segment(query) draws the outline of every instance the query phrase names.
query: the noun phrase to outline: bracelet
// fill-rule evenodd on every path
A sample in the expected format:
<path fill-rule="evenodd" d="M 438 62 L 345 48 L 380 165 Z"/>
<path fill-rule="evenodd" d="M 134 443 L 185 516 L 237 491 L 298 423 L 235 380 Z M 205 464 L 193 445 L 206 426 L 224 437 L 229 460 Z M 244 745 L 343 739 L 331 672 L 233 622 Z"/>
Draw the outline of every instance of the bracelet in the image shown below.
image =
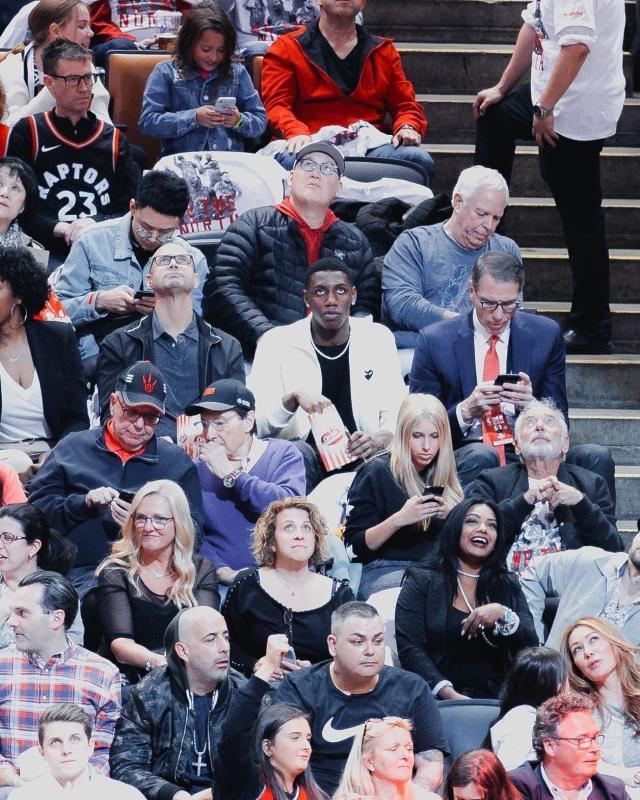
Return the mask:
<path fill-rule="evenodd" d="M 398 130 L 409 129 L 416 133 L 418 133 L 417 129 L 413 126 L 409 124 L 405 124 Z"/>
<path fill-rule="evenodd" d="M 504 619 L 502 622 L 497 620 L 494 624 L 494 634 L 502 636 L 509 636 L 516 632 L 517 628 L 519 627 L 520 621 L 518 614 L 511 609 L 505 607 Z"/>
<path fill-rule="evenodd" d="M 241 113 L 240 116 L 238 120 L 232 127 L 233 130 L 237 130 L 241 128 L 244 122 L 244 119 Z"/>

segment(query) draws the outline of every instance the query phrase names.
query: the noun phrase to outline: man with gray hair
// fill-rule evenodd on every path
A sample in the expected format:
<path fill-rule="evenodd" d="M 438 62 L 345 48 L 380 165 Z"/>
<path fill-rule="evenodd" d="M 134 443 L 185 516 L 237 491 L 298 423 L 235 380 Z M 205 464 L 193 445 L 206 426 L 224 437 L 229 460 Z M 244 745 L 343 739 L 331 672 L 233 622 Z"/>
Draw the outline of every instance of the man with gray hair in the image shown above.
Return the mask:
<path fill-rule="evenodd" d="M 469 311 L 473 308 L 468 287 L 473 265 L 480 255 L 493 251 L 506 251 L 521 260 L 520 249 L 512 240 L 495 232 L 510 198 L 507 184 L 498 171 L 475 165 L 461 172 L 452 194 L 453 214 L 446 222 L 412 228 L 401 234 L 385 257 L 382 275 L 383 301 L 383 320 L 395 333 L 397 345 L 401 348 L 414 348 L 418 331 L 425 326 Z"/>
<path fill-rule="evenodd" d="M 501 510 L 510 546 L 506 564 L 510 570 L 520 574 L 533 557 L 591 545 L 615 552 L 623 550 L 624 546 L 616 527 L 615 508 L 603 477 L 581 467 L 565 463 L 565 457 L 569 447 L 569 436 L 564 416 L 551 400 L 534 401 L 526 405 L 515 421 L 515 451 L 521 461 L 501 468 L 486 470 L 467 489 L 467 495 L 495 502 Z"/>
<path fill-rule="evenodd" d="M 603 738 L 600 727 L 594 718 L 594 706 L 589 697 L 576 694 L 560 694 L 544 702 L 537 710 L 532 740 L 538 761 L 527 762 L 508 774 L 524 800 L 557 800 L 561 798 L 573 798 L 585 800 L 629 800 L 623 781 L 617 778 L 602 775 L 598 772 Z"/>

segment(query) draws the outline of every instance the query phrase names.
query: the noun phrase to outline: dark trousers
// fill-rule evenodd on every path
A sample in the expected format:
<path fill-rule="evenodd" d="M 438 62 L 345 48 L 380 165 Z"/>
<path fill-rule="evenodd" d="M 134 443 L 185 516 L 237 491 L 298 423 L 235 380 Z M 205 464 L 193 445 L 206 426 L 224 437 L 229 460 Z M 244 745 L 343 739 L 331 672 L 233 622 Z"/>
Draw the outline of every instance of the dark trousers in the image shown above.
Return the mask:
<path fill-rule="evenodd" d="M 560 136 L 554 148 L 547 145 L 540 148 L 540 173 L 552 192 L 561 219 L 572 271 L 573 291 L 569 327 L 583 334 L 590 334 L 606 340 L 611 339 L 611 318 L 609 304 L 609 260 L 606 239 L 600 175 L 600 154 L 605 140 L 579 141 Z M 532 129 L 533 114 L 529 84 L 525 84 L 498 104 L 489 108 L 485 116 L 478 120 L 476 138 L 475 163 L 497 169 L 510 183 L 516 140 L 532 140 Z"/>

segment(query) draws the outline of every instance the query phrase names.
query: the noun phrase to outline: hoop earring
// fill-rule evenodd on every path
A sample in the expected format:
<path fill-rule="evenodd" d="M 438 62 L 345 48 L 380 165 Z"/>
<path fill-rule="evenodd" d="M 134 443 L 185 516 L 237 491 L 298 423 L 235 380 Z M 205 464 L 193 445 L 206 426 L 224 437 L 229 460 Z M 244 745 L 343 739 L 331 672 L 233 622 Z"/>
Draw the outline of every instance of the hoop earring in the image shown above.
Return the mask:
<path fill-rule="evenodd" d="M 22 306 L 24 315 L 23 318 L 16 327 L 23 326 L 26 322 L 28 318 L 28 314 L 26 308 L 20 303 L 14 302 L 11 308 L 10 317 L 12 317 L 15 309 L 17 305 Z"/>

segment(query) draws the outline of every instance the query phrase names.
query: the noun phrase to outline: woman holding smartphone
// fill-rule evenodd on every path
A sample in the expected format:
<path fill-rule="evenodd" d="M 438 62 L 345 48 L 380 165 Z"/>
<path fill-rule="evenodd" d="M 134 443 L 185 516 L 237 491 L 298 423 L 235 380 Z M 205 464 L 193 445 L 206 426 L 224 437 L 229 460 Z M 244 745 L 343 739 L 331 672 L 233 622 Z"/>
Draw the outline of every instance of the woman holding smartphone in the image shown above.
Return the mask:
<path fill-rule="evenodd" d="M 345 532 L 345 541 L 364 564 L 358 597 L 364 601 L 375 592 L 399 586 L 406 568 L 412 564 L 423 561 L 432 553 L 442 526 L 451 509 L 462 500 L 463 495 L 456 471 L 447 412 L 438 399 L 431 395 L 412 394 L 405 398 L 400 408 L 394 437 L 389 451 L 376 456 L 359 469 L 350 488 L 348 500 L 350 509 Z"/>

